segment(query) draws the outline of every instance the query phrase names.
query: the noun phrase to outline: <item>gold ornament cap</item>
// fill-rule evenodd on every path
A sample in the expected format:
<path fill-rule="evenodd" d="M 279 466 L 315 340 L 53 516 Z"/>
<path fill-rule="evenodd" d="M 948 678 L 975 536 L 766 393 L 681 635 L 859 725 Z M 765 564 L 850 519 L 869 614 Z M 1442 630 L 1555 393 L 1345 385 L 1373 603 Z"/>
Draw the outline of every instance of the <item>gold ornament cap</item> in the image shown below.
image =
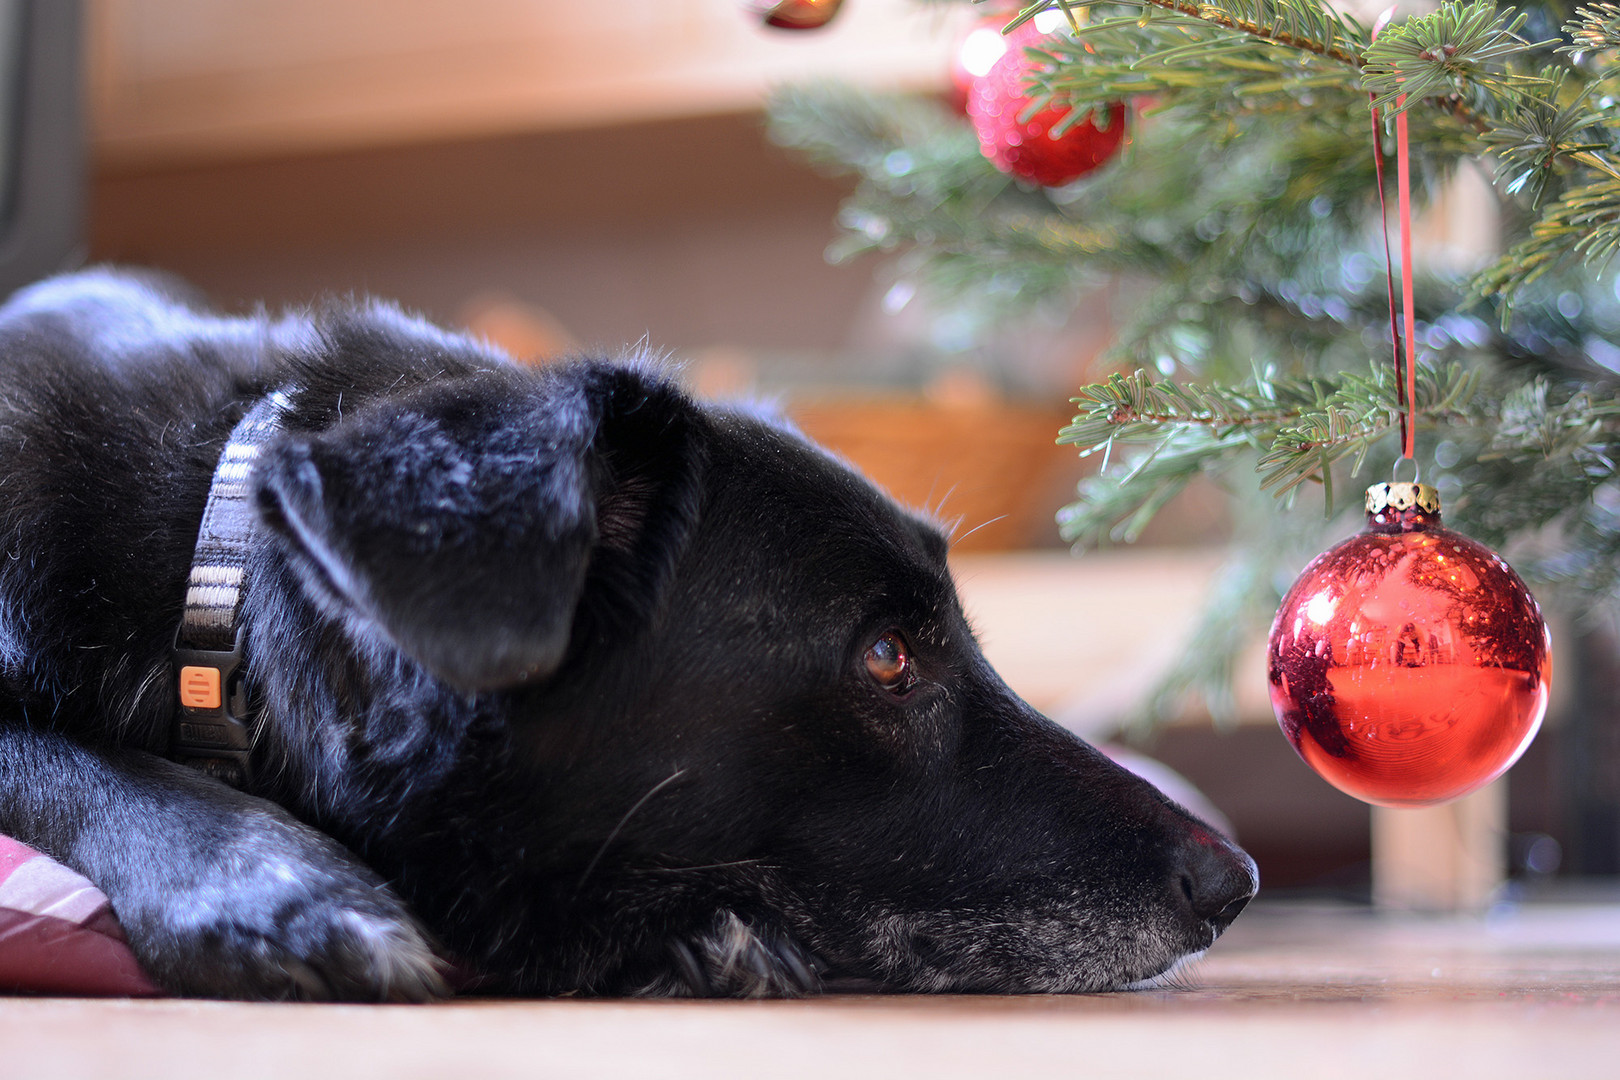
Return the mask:
<path fill-rule="evenodd" d="M 1438 514 L 1442 508 L 1438 491 L 1434 486 L 1418 482 L 1375 483 L 1366 490 L 1365 508 L 1368 514 L 1378 514 L 1386 510 L 1405 511 L 1414 508 L 1428 514 Z"/>
<path fill-rule="evenodd" d="M 1418 482 L 1397 482 L 1375 484 L 1367 489 L 1365 503 L 1368 530 L 1377 533 L 1393 534 L 1434 529 L 1441 526 L 1441 502 L 1436 487 Z"/>

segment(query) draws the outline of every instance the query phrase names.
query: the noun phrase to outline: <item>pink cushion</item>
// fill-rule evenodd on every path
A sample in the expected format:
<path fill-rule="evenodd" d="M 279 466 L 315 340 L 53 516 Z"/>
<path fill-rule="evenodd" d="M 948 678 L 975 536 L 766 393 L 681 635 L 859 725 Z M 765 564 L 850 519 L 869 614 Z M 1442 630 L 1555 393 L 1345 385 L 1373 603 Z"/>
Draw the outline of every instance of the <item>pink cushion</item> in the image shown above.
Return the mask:
<path fill-rule="evenodd" d="M 162 992 L 146 977 L 129 948 L 106 896 L 85 878 L 52 859 L 9 837 L 0 836 L 0 992 L 108 996 L 153 996 Z"/>

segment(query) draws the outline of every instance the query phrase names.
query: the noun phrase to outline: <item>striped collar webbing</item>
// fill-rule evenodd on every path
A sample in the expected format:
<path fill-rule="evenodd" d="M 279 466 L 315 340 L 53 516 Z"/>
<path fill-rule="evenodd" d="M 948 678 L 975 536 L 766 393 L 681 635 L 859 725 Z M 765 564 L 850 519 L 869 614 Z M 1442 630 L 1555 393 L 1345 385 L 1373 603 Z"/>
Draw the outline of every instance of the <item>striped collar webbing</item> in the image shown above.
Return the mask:
<path fill-rule="evenodd" d="M 242 674 L 238 624 L 252 537 L 257 524 L 249 484 L 252 468 L 264 445 L 277 434 L 292 399 L 279 389 L 258 402 L 233 429 L 216 467 L 194 550 L 183 615 L 174 646 L 180 702 L 173 723 L 171 752 L 175 758 L 239 787 L 249 782 L 248 760 L 251 743 Z"/>

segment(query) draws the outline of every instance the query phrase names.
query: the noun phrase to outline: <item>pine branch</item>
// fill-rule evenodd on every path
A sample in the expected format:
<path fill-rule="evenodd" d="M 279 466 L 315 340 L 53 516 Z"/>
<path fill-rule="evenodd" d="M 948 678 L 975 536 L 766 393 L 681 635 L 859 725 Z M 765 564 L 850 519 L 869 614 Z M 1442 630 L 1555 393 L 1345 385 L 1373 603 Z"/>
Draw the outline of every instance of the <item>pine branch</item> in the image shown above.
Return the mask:
<path fill-rule="evenodd" d="M 1144 28 L 1136 17 L 1124 17 L 1093 22 L 1072 38 L 1054 37 L 1032 51 L 1032 85 L 1041 101 L 1062 101 L 1072 106 L 1070 121 L 1077 121 L 1102 104 L 1123 98 L 1161 97 L 1164 106 L 1208 116 L 1211 103 L 1218 100 L 1223 116 L 1285 111 L 1311 123 L 1319 113 L 1299 111 L 1303 99 L 1329 114 L 1357 109 L 1365 116 L 1365 98 L 1352 71 L 1330 65 L 1308 54 L 1302 58 L 1196 20 L 1169 17 L 1154 19 Z"/>
<path fill-rule="evenodd" d="M 829 252 L 838 262 L 866 252 L 901 252 L 905 274 L 946 295 L 952 305 L 1004 311 L 1068 293 L 1099 270 L 1182 281 L 1188 294 L 1200 294 L 1237 273 L 1282 271 L 1307 251 L 1329 258 L 1354 243 L 1372 180 L 1372 162 L 1363 142 L 1350 146 L 1330 128 L 1303 127 L 1279 137 L 1258 129 L 1234 146 L 1169 117 L 1139 129 L 1130 148 L 1132 166 L 1107 169 L 1067 191 L 1026 190 L 985 161 L 969 128 L 936 103 L 820 86 L 777 92 L 771 103 L 771 136 L 829 168 L 859 176 L 861 184 L 839 214 L 842 233 Z"/>
<path fill-rule="evenodd" d="M 1499 13 L 1490 0 L 1448 0 L 1433 12 L 1388 27 L 1364 52 L 1363 84 L 1375 95 L 1374 108 L 1400 111 L 1422 100 L 1452 97 L 1464 100 L 1472 85 L 1488 92 L 1506 93 L 1535 80 L 1506 70 L 1506 62 L 1528 49 L 1551 44 L 1545 41 L 1533 46 L 1519 35 L 1527 16 Z"/>
<path fill-rule="evenodd" d="M 1352 456 L 1351 476 L 1358 475 L 1369 451 L 1380 438 L 1398 427 L 1404 411 L 1391 364 L 1374 364 L 1369 377 L 1344 374 L 1331 392 L 1321 397 L 1314 408 L 1300 416 L 1292 426 L 1279 427 L 1270 449 L 1257 463 L 1262 489 L 1282 495 L 1309 479 L 1330 484 L 1332 464 Z M 1419 364 L 1416 371 L 1415 415 L 1428 426 L 1469 420 L 1467 408 L 1479 385 L 1480 374 L 1455 363 L 1439 370 Z"/>
<path fill-rule="evenodd" d="M 1213 429 L 1219 439 L 1247 427 L 1270 427 L 1299 417 L 1301 405 L 1319 396 L 1320 390 L 1311 384 L 1257 378 L 1254 389 L 1179 383 L 1169 379 L 1154 381 L 1146 371 L 1138 371 L 1130 375 L 1113 374 L 1104 382 L 1085 387 L 1071 401 L 1081 408 L 1071 424 L 1060 431 L 1058 443 L 1080 445 L 1083 457 L 1115 443 L 1129 443 L 1159 438 L 1166 425 L 1199 426 Z"/>
<path fill-rule="evenodd" d="M 1500 14 L 1491 0 L 1449 0 L 1436 11 L 1387 28 L 1377 42 L 1355 19 L 1318 0 L 1240 0 L 1219 6 L 1182 0 L 1115 0 L 1121 6 L 1138 8 L 1140 15 L 1075 27 L 1074 36 L 1096 49 L 1097 38 L 1123 31 L 1138 38 L 1127 72 L 1099 72 L 1122 92 L 1153 93 L 1186 89 L 1186 77 L 1226 76 L 1231 91 L 1258 98 L 1292 88 L 1296 94 L 1312 86 L 1374 93 L 1379 109 L 1393 108 L 1397 96 L 1406 95 L 1405 109 L 1422 102 L 1479 135 L 1491 129 L 1490 117 L 1481 106 L 1534 78 L 1504 70 L 1506 60 L 1553 42 L 1528 43 L 1518 34 L 1526 17 Z M 1048 9 L 1070 10 L 1069 0 L 1040 0 L 1027 6 L 1007 25 L 1009 31 Z M 1058 47 L 1053 52 L 1051 69 L 1073 75 L 1077 56 Z M 1036 83 L 1047 96 L 1065 89 L 1035 73 Z M 1313 58 L 1339 67 L 1338 76 L 1310 66 Z"/>
<path fill-rule="evenodd" d="M 1620 458 L 1620 411 L 1613 384 L 1593 384 L 1577 390 L 1546 377 L 1533 378 L 1505 392 L 1488 422 L 1463 432 L 1457 466 L 1446 476 L 1454 491 L 1446 497 L 1448 518 L 1465 532 L 1496 548 L 1523 547 L 1525 538 L 1544 538 L 1513 557 L 1526 577 L 1568 586 L 1583 610 L 1620 599 L 1620 567 L 1607 563 L 1605 553 L 1620 549 L 1620 490 L 1616 484 L 1616 460 Z M 1558 538 L 1549 548 L 1546 538 Z"/>
<path fill-rule="evenodd" d="M 1520 95 L 1515 113 L 1499 121 L 1494 129 L 1484 134 L 1483 141 L 1499 157 L 1495 180 L 1507 194 L 1525 193 L 1533 205 L 1539 205 L 1561 162 L 1582 151 L 1593 152 L 1607 149 L 1607 142 L 1591 139 L 1604 118 L 1589 105 L 1591 86 L 1566 104 L 1559 104 L 1568 72 L 1549 68 L 1541 76 L 1546 96 Z"/>
<path fill-rule="evenodd" d="M 1609 444 L 1620 434 L 1620 401 L 1584 389 L 1557 401 L 1556 391 L 1547 378 L 1536 378 L 1518 387 L 1504 398 L 1491 440 L 1478 456 L 1485 461 L 1515 457 L 1545 460 L 1568 459 L 1584 473 L 1606 476 L 1614 474 L 1615 466 Z"/>
<path fill-rule="evenodd" d="M 1351 475 L 1358 474 L 1371 447 L 1398 425 L 1404 410 L 1391 364 L 1374 364 L 1367 375 L 1344 374 L 1307 379 L 1279 378 L 1257 371 L 1250 386 L 1199 385 L 1152 379 L 1143 371 L 1086 386 L 1072 401 L 1081 409 L 1057 441 L 1078 446 L 1082 454 L 1111 453 L 1115 445 L 1146 445 L 1151 449 L 1131 463 L 1124 477 L 1108 477 L 1106 468 L 1060 520 L 1066 538 L 1083 541 L 1087 537 L 1134 538 L 1160 506 L 1193 476 L 1241 450 L 1261 451 L 1257 465 L 1262 489 L 1284 496 L 1309 479 L 1331 485 L 1333 465 L 1352 457 Z M 1416 381 L 1416 415 L 1427 425 L 1467 422 L 1479 416 L 1471 407 L 1482 376 L 1458 363 L 1436 370 L 1420 364 Z"/>
<path fill-rule="evenodd" d="M 1356 70 L 1363 66 L 1361 57 L 1367 34 L 1353 18 L 1326 5 L 1306 0 L 1231 0 L 1223 6 L 1196 3 L 1189 0 L 1115 0 L 1122 5 L 1139 7 L 1144 12 L 1137 24 L 1152 19 L 1154 10 L 1162 10 L 1194 23 L 1220 27 L 1274 45 L 1323 57 Z M 1044 11 L 1059 8 L 1069 14 L 1077 32 L 1084 32 L 1074 19 L 1067 0 L 1039 0 L 1026 6 L 1005 28 L 1009 32 Z"/>
<path fill-rule="evenodd" d="M 1499 300 L 1502 324 L 1505 329 L 1513 316 L 1512 296 L 1559 267 L 1576 258 L 1588 269 L 1598 272 L 1620 249 L 1620 170 L 1593 152 L 1582 150 L 1566 155 L 1602 177 L 1596 181 L 1573 189 L 1548 206 L 1523 239 L 1509 248 L 1494 264 L 1479 274 L 1471 285 L 1470 296 L 1477 300 Z"/>
<path fill-rule="evenodd" d="M 1311 22 L 1314 0 L 1247 0 L 1231 10 L 1163 0 L 1122 0 L 1145 15 L 1169 4 L 1170 13 L 1150 19 L 1112 18 L 1083 27 L 1075 40 L 1056 35 L 1037 56 L 1031 84 L 1047 100 L 1071 101 L 1073 123 L 1101 104 L 1124 96 L 1153 95 L 1183 115 L 1228 118 L 1208 126 L 1217 138 L 1233 139 L 1249 131 L 1235 118 L 1246 113 L 1258 124 L 1285 112 L 1302 131 L 1325 123 L 1341 141 L 1353 137 L 1368 89 L 1387 111 L 1404 92 L 1407 113 L 1429 121 L 1414 131 L 1414 144 L 1441 169 L 1463 154 L 1491 153 L 1504 191 L 1542 203 L 1568 185 L 1525 236 L 1471 284 L 1470 298 L 1497 303 L 1504 327 L 1513 316 L 1512 295 L 1574 257 L 1599 271 L 1620 247 L 1620 222 L 1610 160 L 1620 154 L 1620 117 L 1590 104 L 1598 92 L 1620 94 L 1620 82 L 1590 82 L 1578 92 L 1565 92 L 1574 69 L 1519 70 L 1523 61 L 1554 42 L 1525 40 L 1526 14 L 1499 11 L 1489 0 L 1450 0 L 1432 13 L 1386 28 L 1375 43 L 1352 21 L 1324 15 Z M 1603 43 L 1620 6 L 1598 7 L 1566 28 L 1589 45 Z M 1290 59 L 1299 35 L 1325 50 L 1331 46 L 1356 62 L 1329 63 L 1310 48 Z M 1284 30 L 1289 46 L 1229 26 L 1235 22 Z M 1058 0 L 1027 4 L 1019 21 L 1058 4 Z M 1465 139 L 1446 134 L 1439 121 L 1464 124 Z M 1433 106 L 1414 115 L 1419 100 Z"/>
<path fill-rule="evenodd" d="M 1620 5 L 1605 2 L 1576 8 L 1575 18 L 1564 25 L 1563 30 L 1571 39 L 1570 43 L 1560 47 L 1559 52 L 1574 53 L 1606 51 L 1620 47 Z"/>
<path fill-rule="evenodd" d="M 1058 511 L 1057 521 L 1062 537 L 1080 549 L 1096 548 L 1111 543 L 1133 543 L 1160 510 L 1197 476 L 1216 469 L 1248 447 L 1241 441 L 1223 437 L 1205 428 L 1168 428 L 1152 450 L 1139 456 L 1121 472 L 1109 476 L 1106 470 L 1079 483 L 1077 501 Z"/>

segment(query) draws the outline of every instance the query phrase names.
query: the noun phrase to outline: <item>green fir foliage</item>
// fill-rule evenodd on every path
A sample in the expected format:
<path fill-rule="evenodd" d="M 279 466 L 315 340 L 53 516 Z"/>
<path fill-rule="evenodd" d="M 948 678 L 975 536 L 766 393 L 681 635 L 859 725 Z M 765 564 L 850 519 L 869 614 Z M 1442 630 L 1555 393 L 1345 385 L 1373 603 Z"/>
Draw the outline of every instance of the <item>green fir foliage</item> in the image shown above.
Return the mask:
<path fill-rule="evenodd" d="M 1103 363 L 1116 372 L 1074 393 L 1075 417 L 1059 438 L 1100 463 L 1058 522 L 1078 549 L 1134 541 L 1158 511 L 1191 482 L 1214 483 L 1229 491 L 1237 535 L 1232 565 L 1206 615 L 1208 635 L 1231 646 L 1195 649 L 1145 708 L 1148 720 L 1175 714 L 1189 694 L 1224 716 L 1238 630 L 1264 620 L 1307 557 L 1357 527 L 1361 486 L 1386 476 L 1399 454 L 1399 405 L 1373 148 L 1377 138 L 1393 203 L 1393 112 L 1409 117 L 1415 195 L 1421 205 L 1467 163 L 1493 178 L 1503 226 L 1496 257 L 1460 271 L 1417 256 L 1417 459 L 1445 498 L 1447 521 L 1506 551 L 1533 582 L 1579 591 L 1572 609 L 1594 615 L 1620 608 L 1620 403 L 1620 303 L 1611 265 L 1620 249 L 1620 4 L 1498 6 L 1488 0 L 1452 0 L 1374 30 L 1319 0 L 1115 0 L 1111 3 L 1035 0 L 1008 17 L 1009 30 L 1052 8 L 1065 11 L 1068 24 L 1030 48 L 1030 91 L 1040 103 L 1067 105 L 1071 124 L 1122 98 L 1142 112 L 1123 158 L 1062 189 L 1031 188 L 998 173 L 980 154 L 969 124 L 938 102 L 821 86 L 781 92 L 770 111 L 774 138 L 860 181 L 842 213 L 834 258 L 884 252 L 906 276 L 961 308 L 1004 319 L 1035 303 L 1060 301 L 1103 276 L 1129 283 L 1137 299 Z M 1294 506 L 1316 484 L 1325 515 Z"/>

